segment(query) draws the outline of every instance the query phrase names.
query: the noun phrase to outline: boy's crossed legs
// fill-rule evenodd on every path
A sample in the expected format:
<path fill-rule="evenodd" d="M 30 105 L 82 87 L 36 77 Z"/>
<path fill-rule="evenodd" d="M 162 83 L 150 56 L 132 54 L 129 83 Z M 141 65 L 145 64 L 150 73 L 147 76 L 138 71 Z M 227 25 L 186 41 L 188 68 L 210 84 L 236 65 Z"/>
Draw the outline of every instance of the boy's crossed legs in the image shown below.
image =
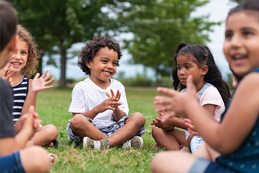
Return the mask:
<path fill-rule="evenodd" d="M 137 134 L 145 124 L 145 120 L 144 116 L 140 113 L 134 113 L 125 120 L 124 125 L 115 132 L 110 136 L 107 135 L 94 126 L 86 117 L 81 114 L 75 115 L 70 122 L 70 127 L 72 131 L 73 134 L 78 136 L 81 138 L 88 137 L 94 140 L 97 140 L 108 139 L 109 143 L 109 147 L 112 147 L 120 145 L 129 140 Z"/>

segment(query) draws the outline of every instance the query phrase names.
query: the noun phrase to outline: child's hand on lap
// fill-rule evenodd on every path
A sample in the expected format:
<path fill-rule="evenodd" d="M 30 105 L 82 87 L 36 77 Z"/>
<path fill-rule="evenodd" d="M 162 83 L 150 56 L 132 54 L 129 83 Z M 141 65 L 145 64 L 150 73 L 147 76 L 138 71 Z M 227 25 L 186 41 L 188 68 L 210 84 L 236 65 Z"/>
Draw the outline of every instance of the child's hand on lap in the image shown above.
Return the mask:
<path fill-rule="evenodd" d="M 154 119 L 152 123 L 149 124 L 151 125 L 155 125 L 157 127 L 161 128 L 165 130 L 170 130 L 174 129 L 174 126 L 172 126 L 171 121 L 172 118 L 176 116 L 172 115 L 175 113 L 173 112 L 169 112 L 171 113 L 165 112 L 160 112 L 158 116 L 157 115 L 156 119 Z"/>

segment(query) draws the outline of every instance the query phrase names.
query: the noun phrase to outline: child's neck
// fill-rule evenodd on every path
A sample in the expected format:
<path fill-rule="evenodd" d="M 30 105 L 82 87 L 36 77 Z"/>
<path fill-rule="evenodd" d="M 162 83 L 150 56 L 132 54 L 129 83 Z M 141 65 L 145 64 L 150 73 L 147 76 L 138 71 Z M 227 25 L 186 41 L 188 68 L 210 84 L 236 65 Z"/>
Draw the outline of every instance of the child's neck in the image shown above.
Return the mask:
<path fill-rule="evenodd" d="M 91 81 L 97 85 L 99 87 L 104 90 L 106 90 L 108 86 L 109 86 L 111 81 L 110 82 L 110 78 L 108 81 L 104 81 L 96 80 L 92 78 L 91 79 L 91 75 L 90 77 Z"/>
<path fill-rule="evenodd" d="M 23 77 L 23 75 L 18 72 L 19 73 L 15 73 L 11 76 L 12 82 L 12 86 L 14 86 L 18 84 L 22 81 Z"/>
<path fill-rule="evenodd" d="M 202 89 L 206 82 L 204 80 L 196 84 L 195 85 L 197 92 L 198 92 Z"/>

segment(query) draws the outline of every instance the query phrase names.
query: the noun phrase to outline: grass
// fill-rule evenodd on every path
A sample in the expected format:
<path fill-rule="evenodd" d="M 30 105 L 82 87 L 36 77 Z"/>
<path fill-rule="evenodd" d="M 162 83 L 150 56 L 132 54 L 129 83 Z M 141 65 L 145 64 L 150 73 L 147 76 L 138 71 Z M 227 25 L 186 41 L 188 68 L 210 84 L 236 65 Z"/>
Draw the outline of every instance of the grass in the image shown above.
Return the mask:
<path fill-rule="evenodd" d="M 46 150 L 59 156 L 59 162 L 53 166 L 50 172 L 60 172 L 64 173 L 79 172 L 119 172 L 123 173 L 136 172 L 150 172 L 150 163 L 153 157 L 158 152 L 152 148 L 155 142 L 151 134 L 152 126 L 148 125 L 156 115 L 153 104 L 154 98 L 157 93 L 154 89 L 126 89 L 127 98 L 130 110 L 129 114 L 136 112 L 141 112 L 146 118 L 146 132 L 144 136 L 143 134 L 144 146 L 142 149 L 135 149 L 127 150 L 116 148 L 112 148 L 105 150 L 101 150 L 97 151 L 88 149 L 84 150 L 81 145 L 77 146 L 67 140 L 66 125 L 68 121 L 72 116 L 68 111 L 71 100 L 71 96 L 72 88 L 56 88 L 43 91 L 40 92 L 37 98 L 37 111 L 43 121 L 43 125 L 48 124 L 53 124 L 58 128 L 59 134 L 58 138 L 59 142 L 59 147 L 55 149 L 50 148 Z"/>

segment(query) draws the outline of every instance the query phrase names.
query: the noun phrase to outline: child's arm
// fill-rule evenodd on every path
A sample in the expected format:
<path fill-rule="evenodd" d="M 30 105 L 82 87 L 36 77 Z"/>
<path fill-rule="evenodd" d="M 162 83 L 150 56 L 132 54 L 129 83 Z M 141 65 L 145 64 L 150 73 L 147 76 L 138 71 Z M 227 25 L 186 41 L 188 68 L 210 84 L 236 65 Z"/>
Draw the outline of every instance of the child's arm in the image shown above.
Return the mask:
<path fill-rule="evenodd" d="M 25 147 L 26 144 L 33 135 L 37 128 L 38 128 L 39 124 L 37 124 L 38 120 L 38 116 L 33 106 L 31 106 L 28 111 L 28 113 L 24 115 L 24 123 L 21 130 L 20 131 L 15 137 L 3 138 L 0 139 L 0 154 L 1 156 L 13 153 L 14 152 Z"/>
<path fill-rule="evenodd" d="M 108 98 L 109 99 L 104 100 L 102 103 L 85 113 L 79 113 L 73 112 L 73 116 L 78 115 L 76 114 L 81 114 L 85 116 L 86 117 L 93 119 L 95 118 L 97 114 L 101 113 L 107 110 L 113 110 L 115 112 L 120 112 L 118 111 L 123 112 L 118 109 L 119 104 L 120 106 L 121 104 L 118 100 L 118 98 L 114 96 L 112 98 L 107 92 L 106 94 Z M 117 106 L 117 111 L 116 109 Z M 124 115 L 125 117 L 125 114 Z"/>
<path fill-rule="evenodd" d="M 28 94 L 24 103 L 21 114 L 22 115 L 26 113 L 27 113 L 28 109 L 31 105 L 34 106 L 36 106 L 36 101 L 37 93 L 40 91 L 51 88 L 54 86 L 50 85 L 55 79 L 53 78 L 49 80 L 49 78 L 54 74 L 49 74 L 47 77 L 48 70 L 46 70 L 44 74 L 41 77 L 39 73 L 36 74 L 33 80 L 30 80 L 29 85 Z"/>
<path fill-rule="evenodd" d="M 121 111 L 119 107 L 117 107 L 121 104 L 118 104 L 110 106 L 114 108 L 113 112 L 114 118 L 114 119 L 116 122 L 120 120 L 122 117 L 126 116 L 125 112 Z M 111 95 L 110 95 L 107 93 L 106 93 L 108 97 L 109 98 L 113 98 L 117 100 L 118 102 L 120 99 L 121 94 L 118 89 L 116 95 L 114 95 L 114 93 L 112 89 L 109 91 L 111 91 Z"/>
<path fill-rule="evenodd" d="M 155 98 L 156 111 L 162 111 L 173 110 L 178 113 L 181 113 L 189 117 L 192 121 L 196 128 L 199 133 L 208 144 L 217 151 L 224 155 L 230 154 L 236 150 L 242 143 L 248 135 L 252 129 L 255 123 L 258 118 L 259 109 L 258 104 L 259 106 L 259 87 L 258 89 L 259 81 L 259 74 L 253 73 L 246 76 L 239 85 L 232 100 L 232 102 L 221 124 L 214 120 L 212 116 L 208 116 L 209 112 L 200 107 L 195 96 L 196 91 L 195 87 L 192 82 L 192 78 L 188 76 L 187 85 L 187 92 L 180 94 L 173 90 L 169 89 L 162 88 L 158 88 L 158 91 L 163 94 L 170 96 L 170 98 L 160 97 Z"/>

